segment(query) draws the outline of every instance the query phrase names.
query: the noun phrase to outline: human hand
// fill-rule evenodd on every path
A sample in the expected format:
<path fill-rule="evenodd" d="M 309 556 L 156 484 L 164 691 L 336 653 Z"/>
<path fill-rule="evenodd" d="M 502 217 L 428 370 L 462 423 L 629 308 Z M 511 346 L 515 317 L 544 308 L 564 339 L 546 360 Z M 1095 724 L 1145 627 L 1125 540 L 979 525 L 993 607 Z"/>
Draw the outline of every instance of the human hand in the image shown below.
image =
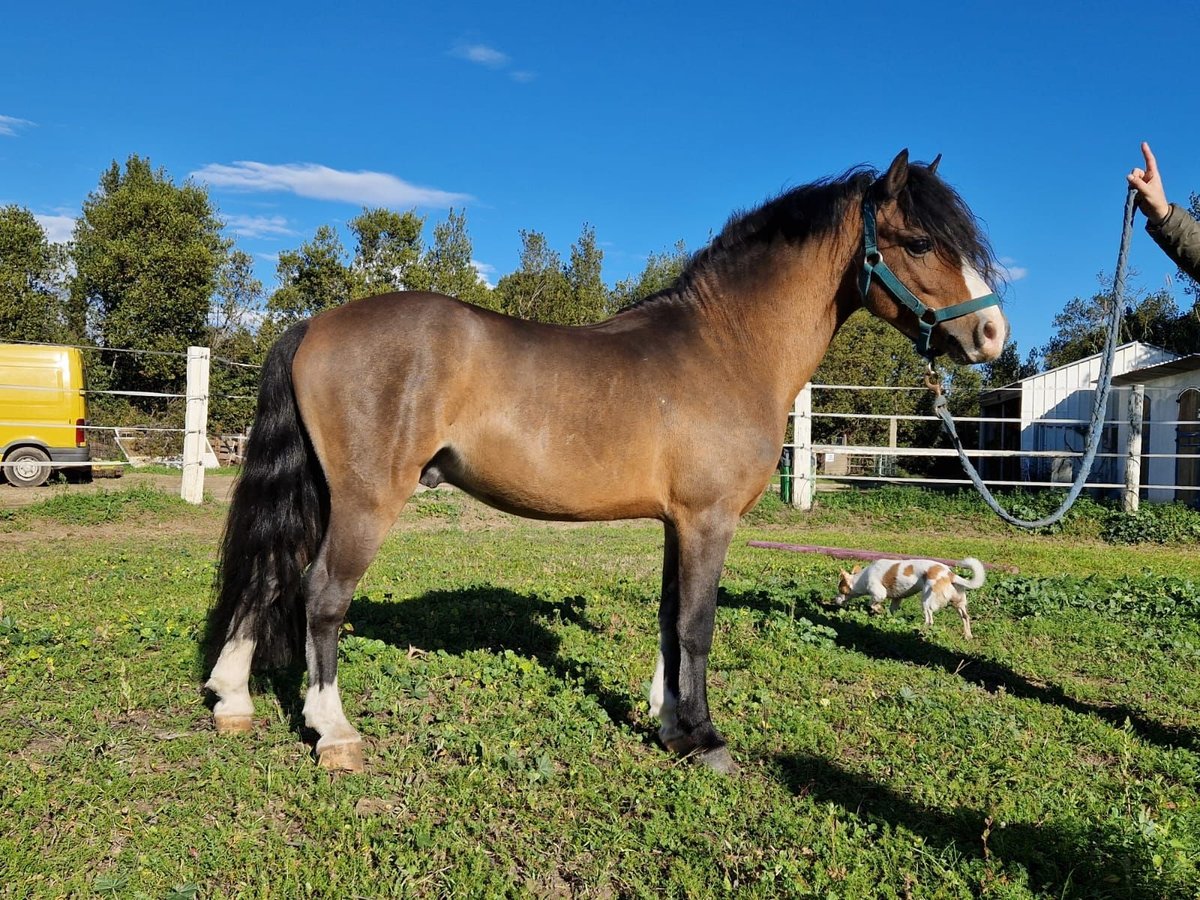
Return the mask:
<path fill-rule="evenodd" d="M 1141 148 L 1145 161 L 1145 169 L 1135 167 L 1127 177 L 1128 184 L 1138 192 L 1137 203 L 1151 224 L 1158 224 L 1170 214 L 1170 205 L 1167 200 L 1161 176 L 1158 170 L 1155 158 L 1148 143 L 1143 141 Z"/>

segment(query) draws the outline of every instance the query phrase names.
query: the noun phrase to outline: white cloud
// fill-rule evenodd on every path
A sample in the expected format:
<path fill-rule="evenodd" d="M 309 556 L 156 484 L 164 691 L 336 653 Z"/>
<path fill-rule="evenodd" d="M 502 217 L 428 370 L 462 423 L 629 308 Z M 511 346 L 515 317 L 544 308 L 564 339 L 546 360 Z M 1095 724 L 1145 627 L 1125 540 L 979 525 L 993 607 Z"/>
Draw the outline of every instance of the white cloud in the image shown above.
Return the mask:
<path fill-rule="evenodd" d="M 45 232 L 50 242 L 62 244 L 68 242 L 72 239 L 76 218 L 65 215 L 53 215 L 35 214 L 34 217 Z"/>
<path fill-rule="evenodd" d="M 496 272 L 495 266 L 472 259 L 471 263 L 481 280 L 491 289 L 495 289 L 495 284 L 492 279 Z"/>
<path fill-rule="evenodd" d="M 457 57 L 479 65 L 483 65 L 492 68 L 502 68 L 508 64 L 510 60 L 507 54 L 483 44 L 458 44 L 451 53 Z"/>
<path fill-rule="evenodd" d="M 0 115 L 0 136 L 15 136 L 18 130 L 25 127 L 36 125 L 33 122 L 19 118 L 4 115 Z"/>
<path fill-rule="evenodd" d="M 999 269 L 1006 281 L 1011 282 L 1019 281 L 1027 276 L 1029 270 L 1025 267 L 1015 265 L 1015 259 L 1008 257 L 1004 257 L 999 260 Z"/>
<path fill-rule="evenodd" d="M 287 236 L 297 234 L 294 230 L 288 227 L 287 219 L 282 216 L 259 216 L 231 215 L 226 218 L 226 223 L 237 235 L 250 238 L 259 238 L 275 236 Z"/>
<path fill-rule="evenodd" d="M 390 174 L 370 171 L 343 171 L 312 163 L 270 164 L 252 161 L 237 161 L 232 165 L 208 164 L 190 175 L 214 187 L 247 192 L 275 192 L 292 193 L 303 197 L 365 205 L 378 205 L 396 207 L 428 207 L 443 208 L 473 200 L 470 195 L 414 185 Z"/>
<path fill-rule="evenodd" d="M 464 43 L 457 44 L 451 51 L 451 55 L 475 64 L 498 70 L 508 68 L 512 62 L 511 58 L 503 52 L 485 44 L 469 43 Z M 508 71 L 508 77 L 513 81 L 519 83 L 528 83 L 536 79 L 536 73 L 522 69 Z"/>

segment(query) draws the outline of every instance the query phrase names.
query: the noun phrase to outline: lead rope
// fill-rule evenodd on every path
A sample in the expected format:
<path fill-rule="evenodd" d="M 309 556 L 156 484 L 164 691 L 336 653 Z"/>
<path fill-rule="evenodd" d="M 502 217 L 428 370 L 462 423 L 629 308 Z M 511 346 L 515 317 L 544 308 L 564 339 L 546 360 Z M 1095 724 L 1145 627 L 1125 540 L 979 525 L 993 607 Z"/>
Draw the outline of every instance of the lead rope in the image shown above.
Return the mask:
<path fill-rule="evenodd" d="M 939 417 L 959 456 L 963 469 L 987 505 L 1004 520 L 1018 527 L 1032 530 L 1054 524 L 1067 513 L 1083 489 L 1101 442 L 1102 428 L 1111 386 L 1112 370 L 1121 325 L 1128 253 L 1131 239 L 1135 207 L 1136 192 L 1131 189 L 1127 195 L 1124 213 L 1124 222 L 1113 290 L 1113 300 L 1105 350 L 1099 375 L 1096 401 L 1091 417 L 1085 451 L 1079 471 L 1066 497 L 1057 510 L 1048 516 L 1037 520 L 1021 520 L 1001 507 L 984 483 L 970 461 L 959 437 L 936 371 L 930 363 L 926 377 L 926 384 L 935 395 L 934 412 Z"/>

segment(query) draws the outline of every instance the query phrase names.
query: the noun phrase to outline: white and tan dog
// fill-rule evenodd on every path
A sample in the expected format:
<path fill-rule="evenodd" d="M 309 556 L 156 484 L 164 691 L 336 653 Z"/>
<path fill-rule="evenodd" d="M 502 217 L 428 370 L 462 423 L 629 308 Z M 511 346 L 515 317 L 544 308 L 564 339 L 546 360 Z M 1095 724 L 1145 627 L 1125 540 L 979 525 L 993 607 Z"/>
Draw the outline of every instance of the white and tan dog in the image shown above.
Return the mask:
<path fill-rule="evenodd" d="M 901 599 L 921 592 L 925 626 L 931 625 L 933 614 L 948 604 L 953 606 L 961 617 L 965 638 L 972 638 L 966 590 L 979 588 L 985 581 L 985 572 L 982 564 L 974 558 L 965 558 L 958 565 L 971 569 L 971 579 L 966 579 L 956 574 L 951 566 L 932 560 L 878 560 L 860 571 L 857 566 L 853 572 L 840 572 L 837 605 L 842 606 L 850 597 L 868 595 L 872 598 L 870 605 L 872 612 L 879 613 L 885 600 L 891 600 L 891 612 L 897 611 Z"/>

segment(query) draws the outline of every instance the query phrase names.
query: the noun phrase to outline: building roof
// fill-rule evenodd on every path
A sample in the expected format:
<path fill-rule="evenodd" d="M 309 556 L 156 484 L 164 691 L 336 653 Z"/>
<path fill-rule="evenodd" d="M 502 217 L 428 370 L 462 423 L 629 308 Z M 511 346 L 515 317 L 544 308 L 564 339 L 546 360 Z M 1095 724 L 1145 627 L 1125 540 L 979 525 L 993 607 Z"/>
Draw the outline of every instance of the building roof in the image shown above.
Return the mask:
<path fill-rule="evenodd" d="M 1113 378 L 1112 381 L 1114 385 L 1122 386 L 1143 383 L 1190 372 L 1200 370 L 1200 353 L 1194 353 L 1155 365 L 1129 371 Z"/>
<path fill-rule="evenodd" d="M 1021 386 L 1073 368 L 1088 366 L 1098 361 L 1105 354 L 1101 351 L 1052 369 L 1037 373 L 1006 385 L 989 389 L 981 393 L 980 400 L 982 407 L 995 405 L 1010 397 L 1019 396 Z M 1172 356 L 1171 352 L 1159 346 L 1137 341 L 1131 341 L 1116 347 L 1116 363 L 1118 371 L 1123 350 L 1136 354 L 1140 351 Z M 1113 384 L 1141 383 L 1118 380 L 1135 371 L 1146 371 L 1168 363 L 1162 363 L 1145 369 L 1133 370 L 1113 377 Z"/>

